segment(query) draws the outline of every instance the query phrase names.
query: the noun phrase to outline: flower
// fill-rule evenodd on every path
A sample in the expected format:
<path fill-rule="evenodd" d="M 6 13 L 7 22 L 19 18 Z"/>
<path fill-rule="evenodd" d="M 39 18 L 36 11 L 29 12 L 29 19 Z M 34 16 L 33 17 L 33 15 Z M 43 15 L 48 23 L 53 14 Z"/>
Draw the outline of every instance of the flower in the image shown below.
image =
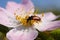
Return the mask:
<path fill-rule="evenodd" d="M 52 30 L 58 28 L 60 28 L 60 20 L 58 21 L 52 21 L 54 20 L 59 17 L 60 17 L 60 16 L 57 16 L 55 15 L 51 12 L 46 13 L 42 14 L 33 14 L 35 9 L 34 10 L 34 6 L 32 2 L 30 1 L 32 0 L 22 0 L 22 3 L 20 4 L 18 4 L 14 2 L 8 2 L 6 8 L 5 9 L 0 7 L 0 24 L 4 25 L 8 27 L 12 27 L 14 28 L 10 30 L 6 35 L 7 39 L 10 40 L 33 40 L 37 37 L 38 33 L 36 29 L 40 30 L 38 31 L 43 31 Z"/>

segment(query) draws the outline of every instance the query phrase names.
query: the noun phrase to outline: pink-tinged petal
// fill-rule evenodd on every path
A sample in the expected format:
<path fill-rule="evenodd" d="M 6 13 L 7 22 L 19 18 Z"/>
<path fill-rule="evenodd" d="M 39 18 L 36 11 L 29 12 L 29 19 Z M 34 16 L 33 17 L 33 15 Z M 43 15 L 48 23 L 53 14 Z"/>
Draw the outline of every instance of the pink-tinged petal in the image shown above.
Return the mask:
<path fill-rule="evenodd" d="M 22 0 L 22 4 L 23 4 L 27 12 L 34 13 L 34 9 L 35 11 L 34 6 L 31 0 Z"/>
<path fill-rule="evenodd" d="M 0 12 L 0 24 L 7 26 L 9 26 L 10 23 L 8 17 L 3 13 L 5 12 Z"/>
<path fill-rule="evenodd" d="M 34 12 L 34 8 L 33 3 L 29 0 L 25 3 L 27 4 L 24 4 L 25 0 L 23 0 L 21 4 L 20 4 L 13 2 L 8 2 L 6 8 L 8 11 L 14 14 L 14 13 L 22 15 L 20 14 L 23 14 L 29 12 L 33 13 Z"/>
<path fill-rule="evenodd" d="M 57 28 L 60 28 L 60 21 L 53 21 L 51 22 L 43 22 L 38 24 L 36 23 L 34 27 L 40 31 L 46 31 L 53 30 Z"/>
<path fill-rule="evenodd" d="M 37 37 L 38 33 L 36 30 L 32 29 L 27 29 L 23 30 L 25 29 L 20 30 L 16 29 L 13 29 L 9 31 L 6 36 L 7 36 L 8 40 L 33 40 Z"/>
<path fill-rule="evenodd" d="M 30 0 L 22 0 L 23 5 L 24 4 L 27 4 Z"/>
<path fill-rule="evenodd" d="M 5 9 L 1 7 L 0 8 L 0 12 L 3 11 L 1 12 L 5 12 L 3 13 L 10 17 L 14 19 L 15 18 L 14 14 L 11 13 Z"/>
<path fill-rule="evenodd" d="M 18 4 L 14 2 L 8 2 L 6 8 L 7 11 L 11 12 L 11 14 L 16 15 L 21 15 L 22 16 L 23 15 L 24 17 L 25 13 L 25 9 L 24 9 L 22 4 Z"/>
<path fill-rule="evenodd" d="M 54 20 L 59 17 L 55 15 L 51 12 L 47 12 L 49 13 L 45 13 L 44 19 L 49 20 L 47 21 Z"/>
<path fill-rule="evenodd" d="M 38 14 L 37 16 L 38 16 L 42 19 L 47 21 L 51 21 L 54 20 L 60 16 L 57 16 L 55 15 L 51 12 L 46 12 L 48 13 L 44 13 L 42 17 L 42 14 Z"/>
<path fill-rule="evenodd" d="M 37 23 L 34 23 L 34 26 L 32 26 L 40 31 L 45 31 L 46 27 L 45 26 L 49 23 L 47 22 L 41 22 Z"/>
<path fill-rule="evenodd" d="M 53 30 L 59 28 L 60 28 L 60 21 L 54 21 L 52 22 L 47 25 L 49 27 L 45 29 L 48 30 L 46 31 Z"/>
<path fill-rule="evenodd" d="M 17 26 L 15 23 L 16 22 L 14 18 L 11 14 L 10 16 L 10 13 L 4 9 L 0 7 L 0 24 L 4 25 L 8 27 L 16 27 Z M 14 22 L 14 21 L 15 21 L 15 22 Z M 16 25 L 16 26 L 15 26 L 15 25 Z"/>
<path fill-rule="evenodd" d="M 6 6 L 6 10 L 10 11 L 8 12 L 14 13 L 20 6 L 20 5 L 16 3 L 11 1 L 12 2 L 8 2 Z"/>

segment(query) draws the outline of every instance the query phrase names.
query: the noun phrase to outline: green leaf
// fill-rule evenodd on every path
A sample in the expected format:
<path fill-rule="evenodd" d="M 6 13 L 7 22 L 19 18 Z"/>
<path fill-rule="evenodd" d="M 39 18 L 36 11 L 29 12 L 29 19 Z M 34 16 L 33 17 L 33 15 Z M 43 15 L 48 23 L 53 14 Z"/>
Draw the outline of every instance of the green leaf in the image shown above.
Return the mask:
<path fill-rule="evenodd" d="M 4 33 L 5 35 L 9 30 L 10 29 L 5 26 L 1 25 L 0 25 L 0 32 Z"/>
<path fill-rule="evenodd" d="M 50 37 L 48 38 L 46 39 L 48 40 L 54 40 L 54 38 Z"/>
<path fill-rule="evenodd" d="M 5 36 L 1 31 L 0 34 L 0 40 L 4 40 Z"/>
<path fill-rule="evenodd" d="M 51 36 L 54 37 L 55 40 L 60 40 L 60 29 L 56 29 L 56 30 L 50 32 Z"/>
<path fill-rule="evenodd" d="M 51 39 L 49 33 L 47 32 L 48 33 L 43 32 L 39 32 L 39 34 L 37 38 L 35 39 L 38 40 L 46 40 Z"/>

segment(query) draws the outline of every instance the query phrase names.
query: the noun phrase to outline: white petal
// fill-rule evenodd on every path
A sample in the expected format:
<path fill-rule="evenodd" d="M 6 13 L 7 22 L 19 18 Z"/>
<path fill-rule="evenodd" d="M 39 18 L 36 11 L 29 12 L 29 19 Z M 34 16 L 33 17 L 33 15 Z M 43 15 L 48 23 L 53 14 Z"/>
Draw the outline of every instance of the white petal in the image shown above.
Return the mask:
<path fill-rule="evenodd" d="M 53 22 L 51 22 L 46 26 L 48 28 L 46 28 L 47 31 L 49 31 L 49 30 L 53 30 L 58 28 L 60 28 L 60 20 L 59 21 L 53 21 Z M 48 26 L 48 27 L 47 26 Z"/>
<path fill-rule="evenodd" d="M 47 12 L 49 13 L 44 13 L 44 16 L 41 15 L 43 14 L 37 14 L 37 17 L 38 15 L 41 19 L 41 22 L 37 23 L 34 24 L 34 27 L 38 29 L 40 31 L 45 31 L 49 29 L 54 29 L 58 27 L 55 27 L 55 26 L 59 25 L 57 26 L 60 26 L 58 23 L 60 23 L 60 22 L 56 22 L 51 21 L 54 20 L 60 16 L 57 16 L 55 15 L 51 12 Z M 54 22 L 55 24 L 55 25 L 54 27 Z M 52 23 L 51 24 L 51 22 L 52 22 Z"/>
<path fill-rule="evenodd" d="M 17 25 L 16 26 L 17 23 L 15 25 L 15 22 L 17 22 L 15 19 L 11 14 L 10 16 L 10 13 L 4 9 L 2 8 L 0 8 L 0 24 L 4 25 L 8 27 L 16 27 Z"/>
<path fill-rule="evenodd" d="M 40 31 L 46 31 L 53 30 L 59 28 L 60 28 L 60 21 L 53 21 L 51 22 L 44 22 L 38 23 L 40 24 L 35 23 L 34 28 L 38 29 Z"/>
<path fill-rule="evenodd" d="M 29 12 L 34 13 L 34 9 L 35 11 L 34 6 L 31 0 L 22 0 L 22 4 L 23 4 L 27 12 Z"/>
<path fill-rule="evenodd" d="M 6 35 L 9 40 L 33 40 L 37 37 L 38 33 L 36 30 L 32 29 L 24 29 L 26 30 L 22 29 L 24 30 L 13 29 L 11 30 L 6 34 L 8 35 Z"/>
<path fill-rule="evenodd" d="M 3 11 L 5 15 L 6 14 L 8 17 L 15 18 L 14 14 L 12 13 L 11 13 L 5 9 L 1 7 L 0 8 L 0 12 Z"/>
<path fill-rule="evenodd" d="M 14 2 L 10 1 L 8 3 L 7 1 L 6 10 L 7 10 L 13 14 L 14 14 L 15 11 L 18 10 L 19 6 L 20 8 L 20 5 Z"/>
<path fill-rule="evenodd" d="M 45 31 L 46 29 L 46 27 L 45 26 L 49 23 L 47 22 L 40 22 L 38 23 L 34 23 L 34 28 L 38 29 L 40 31 Z"/>
<path fill-rule="evenodd" d="M 42 19 L 47 21 L 51 21 L 54 20 L 60 16 L 57 16 L 52 13 L 52 12 L 48 12 L 43 14 L 45 15 L 43 17 L 42 14 L 38 14 L 37 16 L 38 16 Z"/>
<path fill-rule="evenodd" d="M 34 11 L 34 7 L 33 3 L 29 0 L 27 0 L 27 1 L 26 4 L 22 3 L 26 1 L 26 0 L 22 0 L 24 1 L 20 4 L 13 2 L 8 2 L 6 7 L 6 11 L 7 10 L 13 14 L 15 13 L 19 15 L 23 16 L 27 14 L 29 14 L 29 12 L 33 13 Z"/>

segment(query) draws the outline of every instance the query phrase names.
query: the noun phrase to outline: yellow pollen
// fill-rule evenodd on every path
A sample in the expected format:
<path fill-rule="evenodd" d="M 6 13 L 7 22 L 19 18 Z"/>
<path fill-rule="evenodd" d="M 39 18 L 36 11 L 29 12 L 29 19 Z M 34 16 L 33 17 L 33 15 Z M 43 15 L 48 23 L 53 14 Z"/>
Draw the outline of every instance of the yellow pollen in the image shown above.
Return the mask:
<path fill-rule="evenodd" d="M 27 16 L 24 18 L 20 17 L 22 16 L 16 15 L 16 20 L 18 20 L 20 22 L 26 27 L 32 26 L 34 22 L 38 22 L 34 20 L 29 20 L 27 23 L 27 20 L 29 16 Z"/>
<path fill-rule="evenodd" d="M 29 23 L 28 25 L 27 20 L 28 16 L 27 16 L 24 18 L 20 17 L 22 16 L 16 15 L 16 20 L 17 20 L 23 24 L 25 26 L 29 26 Z"/>
<path fill-rule="evenodd" d="M 32 24 L 36 21 L 35 20 L 31 20 L 31 25 L 34 25 Z"/>
<path fill-rule="evenodd" d="M 16 20 L 19 20 L 20 22 L 21 17 L 17 15 L 16 16 Z"/>

